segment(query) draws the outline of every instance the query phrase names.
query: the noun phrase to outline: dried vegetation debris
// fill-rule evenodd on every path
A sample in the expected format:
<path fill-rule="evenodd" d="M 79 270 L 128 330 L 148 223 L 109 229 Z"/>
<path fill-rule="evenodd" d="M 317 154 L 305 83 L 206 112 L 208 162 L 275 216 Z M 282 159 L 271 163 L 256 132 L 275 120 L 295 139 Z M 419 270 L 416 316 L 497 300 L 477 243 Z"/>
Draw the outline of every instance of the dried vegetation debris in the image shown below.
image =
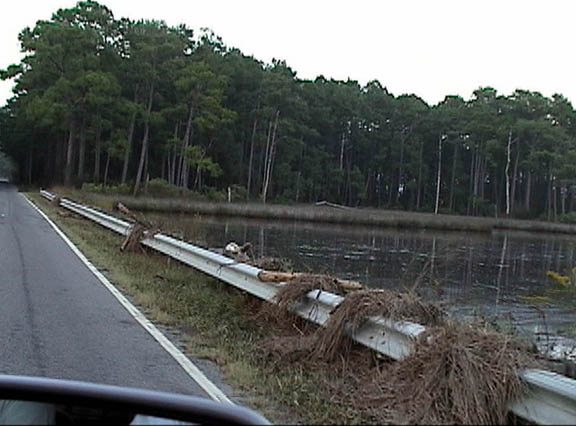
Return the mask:
<path fill-rule="evenodd" d="M 293 268 L 292 262 L 290 260 L 282 258 L 266 256 L 257 257 L 255 256 L 252 243 L 246 242 L 241 245 L 231 240 L 222 250 L 222 254 L 240 263 L 245 263 L 267 271 L 282 272 L 292 272 Z"/>
<path fill-rule="evenodd" d="M 444 424 L 448 423 L 475 424 L 504 424 L 509 420 L 508 407 L 511 402 L 520 397 L 525 390 L 518 373 L 522 368 L 536 365 L 525 346 L 512 337 L 478 326 L 453 323 L 448 323 L 441 327 L 433 327 L 419 337 L 412 355 L 394 365 L 386 385 L 388 393 L 392 382 L 395 403 L 405 411 L 410 423 L 425 423 Z"/>
<path fill-rule="evenodd" d="M 303 332 L 295 326 L 292 334 L 271 338 L 262 348 L 275 363 L 302 366 L 324 372 L 331 380 L 325 384 L 333 400 L 351 407 L 373 421 L 378 423 L 431 424 L 501 424 L 509 422 L 508 404 L 526 391 L 517 373 L 522 369 L 537 366 L 528 346 L 511 336 L 493 331 L 486 323 L 462 324 L 452 321 L 439 306 L 424 303 L 413 293 L 396 293 L 386 290 L 364 290 L 350 293 L 333 313 L 327 327 L 309 328 Z M 368 317 L 381 315 L 397 320 L 408 320 L 427 325 L 427 329 L 415 342 L 413 353 L 405 359 L 393 362 L 359 346 L 346 336 L 345 329 L 360 327 Z M 279 309 L 285 310 L 311 290 L 316 288 L 337 293 L 334 280 L 308 276 L 283 287 L 277 298 Z M 290 328 L 284 316 L 284 334 Z M 338 376 L 334 376 L 334 368 L 339 365 Z"/>
<path fill-rule="evenodd" d="M 448 316 L 438 305 L 422 302 L 414 292 L 398 293 L 383 289 L 366 289 L 351 293 L 334 309 L 318 343 L 317 354 L 328 359 L 333 359 L 341 351 L 343 343 L 349 340 L 345 338 L 347 329 L 353 332 L 363 325 L 368 318 L 376 316 L 384 317 L 396 321 L 412 321 L 427 326 L 442 325 Z"/>
<path fill-rule="evenodd" d="M 127 251 L 132 252 L 142 250 L 141 241 L 144 239 L 152 236 L 160 231 L 159 227 L 153 224 L 144 218 L 144 216 L 138 217 L 119 201 L 115 206 L 118 211 L 132 219 L 133 223 L 130 228 L 129 231 L 120 248 L 121 251 Z"/>
<path fill-rule="evenodd" d="M 310 291 L 315 290 L 319 290 L 337 294 L 344 294 L 337 279 L 328 275 L 314 274 L 299 274 L 280 287 L 275 297 L 275 302 L 280 309 L 289 310 L 294 304 L 303 300 Z"/>
<path fill-rule="evenodd" d="M 268 271 L 285 272 L 293 272 L 293 266 L 291 261 L 287 259 L 274 257 L 266 257 L 266 256 L 251 260 L 247 263 L 258 268 Z"/>

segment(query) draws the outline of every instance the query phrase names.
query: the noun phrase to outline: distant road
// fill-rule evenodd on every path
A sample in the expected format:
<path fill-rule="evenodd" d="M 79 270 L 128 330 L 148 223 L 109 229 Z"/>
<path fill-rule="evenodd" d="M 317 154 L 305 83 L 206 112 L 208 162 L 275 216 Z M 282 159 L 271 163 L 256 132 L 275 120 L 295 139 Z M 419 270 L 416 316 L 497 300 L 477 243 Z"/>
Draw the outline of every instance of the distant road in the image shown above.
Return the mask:
<path fill-rule="evenodd" d="M 78 258 L 52 228 L 12 185 L 0 183 L 0 374 L 28 375 L 77 380 L 182 393 L 206 397 L 205 393 L 168 353 L 144 330 Z"/>

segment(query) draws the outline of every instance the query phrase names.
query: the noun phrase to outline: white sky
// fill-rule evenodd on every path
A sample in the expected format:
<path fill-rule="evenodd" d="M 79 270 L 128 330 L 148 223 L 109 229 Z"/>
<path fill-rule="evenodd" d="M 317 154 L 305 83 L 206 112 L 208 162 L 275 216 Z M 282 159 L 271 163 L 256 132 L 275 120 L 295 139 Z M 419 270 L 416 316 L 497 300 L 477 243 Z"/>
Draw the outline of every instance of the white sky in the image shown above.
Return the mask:
<path fill-rule="evenodd" d="M 182 22 L 194 29 L 209 27 L 227 44 L 268 63 L 274 57 L 286 60 L 300 78 L 313 78 L 321 74 L 328 78 L 357 80 L 362 84 L 376 78 L 394 94 L 415 93 L 430 104 L 439 103 L 447 94 L 458 94 L 468 99 L 477 87 L 490 86 L 507 95 L 517 88 L 539 91 L 547 97 L 559 92 L 576 104 L 576 2 L 572 0 L 379 0 L 328 1 L 322 0 L 169 0 L 153 1 L 131 0 L 102 0 L 118 17 L 163 19 L 172 26 Z M 38 19 L 48 19 L 58 8 L 75 6 L 75 0 L 21 0 L 8 3 L 4 0 L 0 21 L 0 69 L 20 60 L 17 35 L 25 26 L 33 26 Z M 11 83 L 0 82 L 0 106 L 11 94 Z"/>

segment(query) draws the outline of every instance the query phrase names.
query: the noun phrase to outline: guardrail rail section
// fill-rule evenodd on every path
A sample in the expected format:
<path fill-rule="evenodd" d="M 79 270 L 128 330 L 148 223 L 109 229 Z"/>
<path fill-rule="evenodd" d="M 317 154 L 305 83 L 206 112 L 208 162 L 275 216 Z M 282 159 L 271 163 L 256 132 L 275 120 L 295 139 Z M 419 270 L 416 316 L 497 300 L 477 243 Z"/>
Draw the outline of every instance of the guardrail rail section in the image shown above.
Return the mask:
<path fill-rule="evenodd" d="M 143 240 L 142 244 L 266 301 L 274 303 L 274 298 L 278 290 L 284 283 L 262 282 L 258 277 L 261 269 L 242 263 L 237 263 L 228 258 L 161 233 L 158 233 Z M 576 424 L 576 380 L 548 371 L 531 369 L 522 371 L 519 376 L 528 384 L 529 392 L 525 397 L 511 404 L 509 408 L 516 415 L 537 424 Z M 353 331 L 349 330 L 348 335 L 357 342 L 391 358 L 399 360 L 410 354 L 413 348 L 414 339 L 425 330 L 425 326 L 407 321 L 397 322 L 381 317 L 370 317 L 362 327 Z M 331 311 L 343 301 L 342 297 L 325 291 L 313 290 L 308 293 L 306 300 L 294 308 L 296 314 L 319 325 L 324 325 L 329 321 Z M 74 212 L 122 235 L 128 235 L 131 227 L 130 223 L 97 210 L 66 199 L 60 199 L 60 206 Z M 55 195 L 42 189 L 41 196 L 51 201 L 55 200 Z"/>

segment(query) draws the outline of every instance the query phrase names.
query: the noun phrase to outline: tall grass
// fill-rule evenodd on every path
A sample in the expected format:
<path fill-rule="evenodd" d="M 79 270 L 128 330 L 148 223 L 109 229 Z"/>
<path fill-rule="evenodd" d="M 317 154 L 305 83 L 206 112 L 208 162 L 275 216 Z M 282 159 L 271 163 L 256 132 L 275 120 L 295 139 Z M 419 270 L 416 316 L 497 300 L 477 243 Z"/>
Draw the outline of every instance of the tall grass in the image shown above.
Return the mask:
<path fill-rule="evenodd" d="M 193 200 L 104 195 L 56 188 L 56 192 L 84 201 L 110 208 L 114 202 L 119 201 L 134 210 L 147 212 L 201 214 L 219 216 L 236 216 L 261 219 L 274 219 L 385 227 L 444 230 L 472 232 L 491 232 L 497 230 L 507 230 L 535 232 L 576 234 L 576 225 L 557 223 L 501 218 L 474 217 L 389 210 L 363 208 L 349 209 L 341 209 L 325 206 L 303 205 L 268 205 L 259 203 L 191 201 Z"/>

